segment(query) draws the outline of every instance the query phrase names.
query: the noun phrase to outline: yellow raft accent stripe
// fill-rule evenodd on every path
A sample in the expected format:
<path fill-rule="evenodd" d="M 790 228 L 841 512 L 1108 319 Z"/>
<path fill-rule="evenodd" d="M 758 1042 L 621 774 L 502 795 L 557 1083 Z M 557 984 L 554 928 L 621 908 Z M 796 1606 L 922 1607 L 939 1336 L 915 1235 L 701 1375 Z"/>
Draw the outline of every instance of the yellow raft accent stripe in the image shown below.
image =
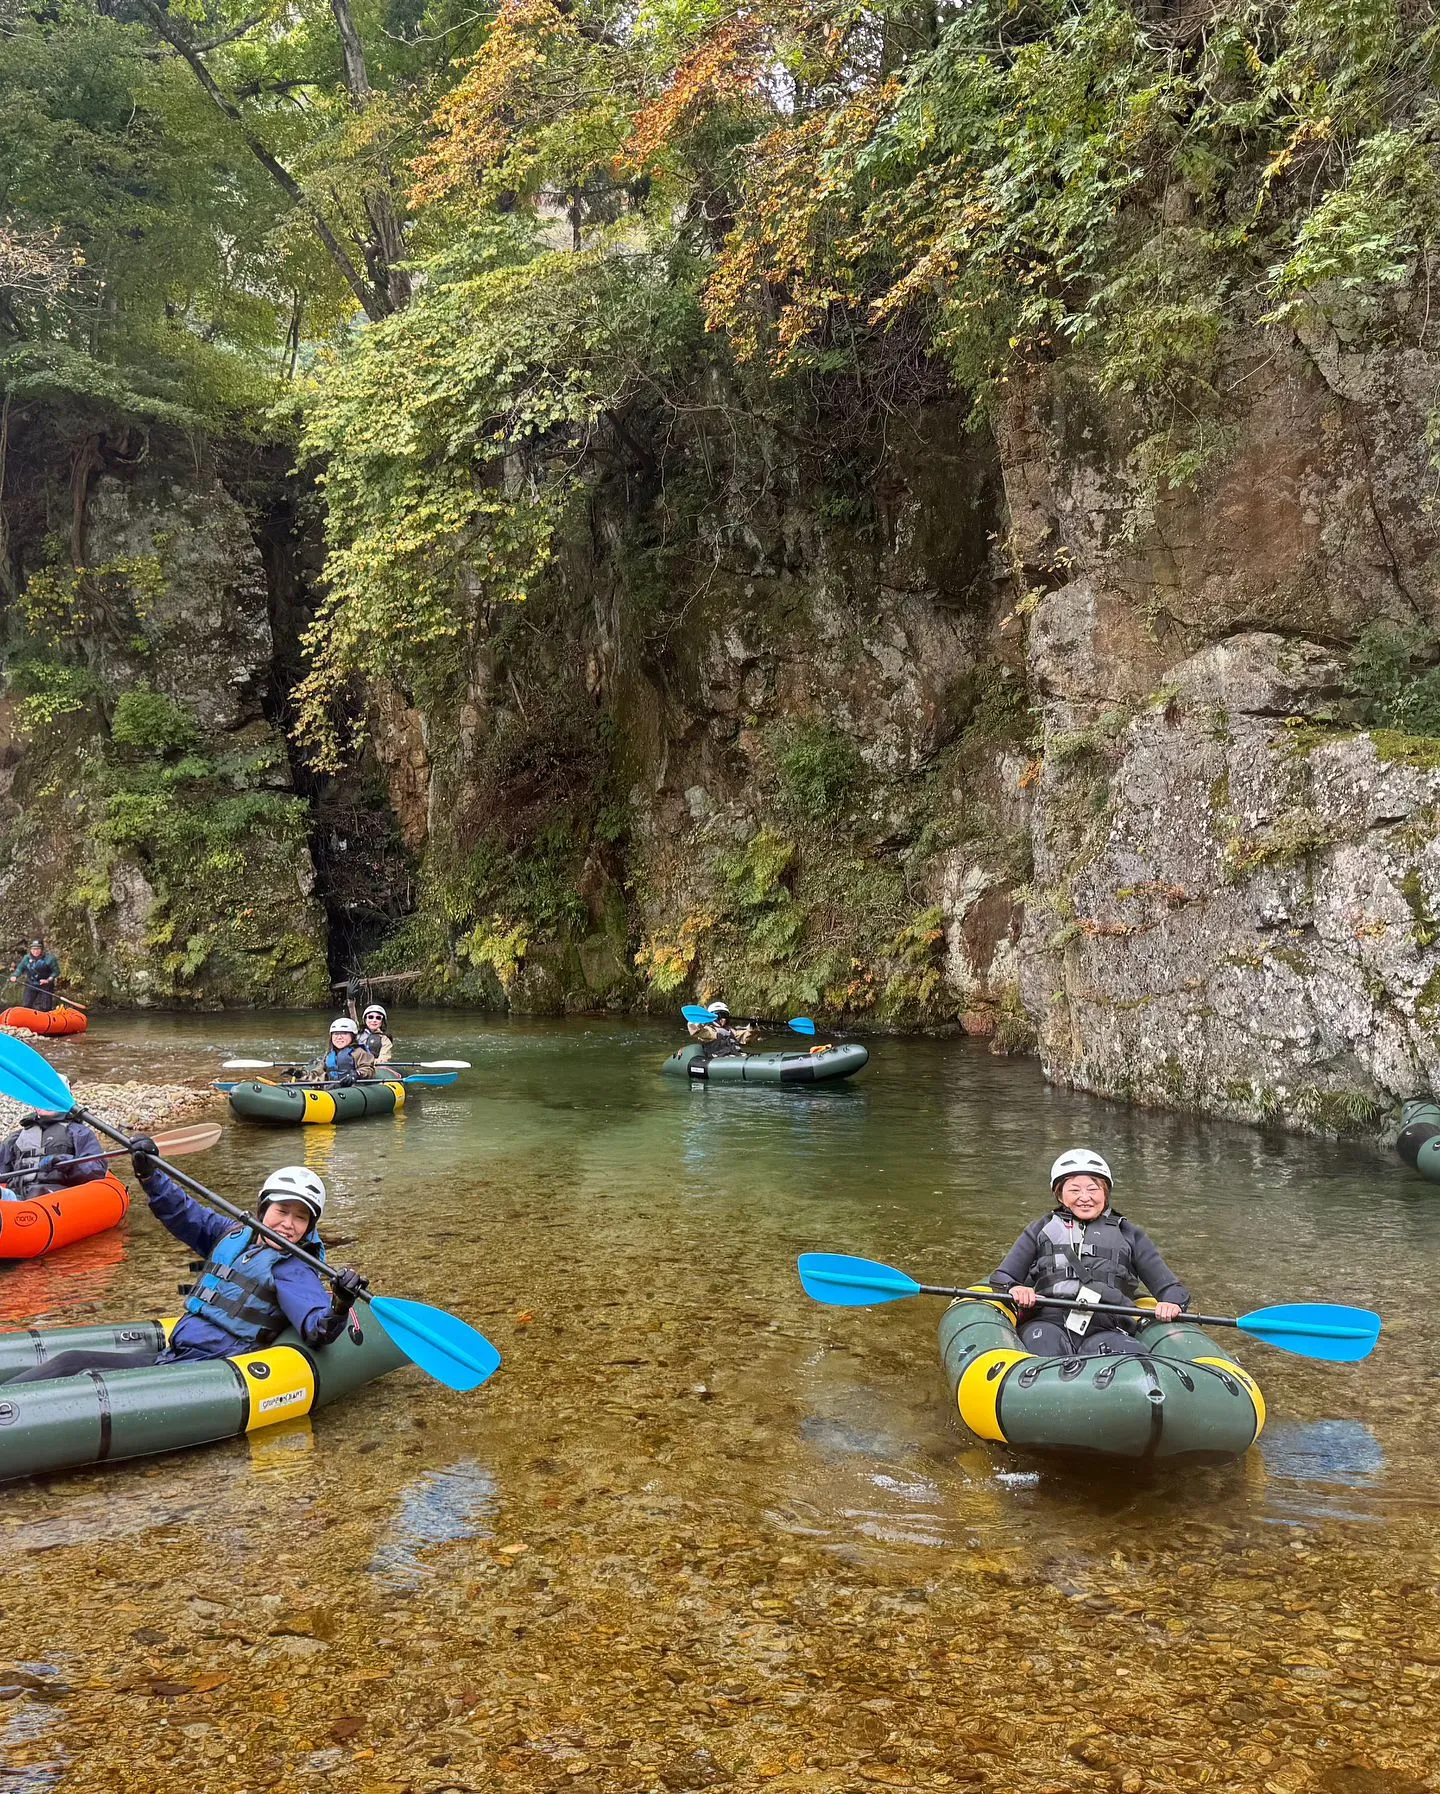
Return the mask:
<path fill-rule="evenodd" d="M 397 1111 L 404 1109 L 406 1092 L 403 1083 L 389 1082 L 388 1087 L 395 1093 L 395 1109 Z"/>
<path fill-rule="evenodd" d="M 306 1355 L 289 1345 L 233 1357 L 233 1361 L 245 1377 L 250 1399 L 249 1416 L 245 1431 L 252 1432 L 280 1421 L 308 1414 L 313 1406 L 315 1391 L 314 1371 Z"/>
<path fill-rule="evenodd" d="M 997 1348 L 981 1354 L 966 1368 L 957 1385 L 957 1400 L 961 1418 L 970 1431 L 979 1437 L 1004 1443 L 1005 1436 L 998 1422 L 998 1404 L 1002 1388 L 1010 1371 L 1016 1363 L 1029 1360 L 1034 1354 L 1014 1349 Z"/>
<path fill-rule="evenodd" d="M 1267 1414 L 1266 1406 L 1261 1390 L 1253 1378 L 1239 1365 L 1232 1361 L 1216 1357 L 1204 1357 L 1193 1361 L 1228 1373 L 1236 1379 L 1251 1397 L 1256 1412 L 1256 1427 L 1255 1438 L 1258 1438 L 1265 1425 Z"/>
<path fill-rule="evenodd" d="M 1013 1325 L 1018 1317 L 1018 1311 L 1014 1304 L 1008 1301 L 998 1292 L 993 1291 L 990 1285 L 978 1283 L 973 1285 L 965 1297 L 956 1298 L 956 1302 L 983 1299 Z"/>
<path fill-rule="evenodd" d="M 330 1123 L 335 1120 L 336 1108 L 334 1097 L 328 1092 L 316 1089 L 306 1089 L 304 1093 L 305 1107 L 302 1123 Z"/>

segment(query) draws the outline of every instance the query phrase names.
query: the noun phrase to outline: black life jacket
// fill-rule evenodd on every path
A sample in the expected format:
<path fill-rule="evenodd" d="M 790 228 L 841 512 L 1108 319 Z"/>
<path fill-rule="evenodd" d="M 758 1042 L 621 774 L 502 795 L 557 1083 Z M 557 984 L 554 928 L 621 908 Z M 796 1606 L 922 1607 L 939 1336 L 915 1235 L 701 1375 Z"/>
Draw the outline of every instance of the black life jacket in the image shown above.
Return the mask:
<path fill-rule="evenodd" d="M 372 1030 L 362 1030 L 356 1044 L 362 1047 L 378 1060 L 381 1052 L 385 1046 L 392 1043 L 390 1037 L 382 1031 Z"/>
<path fill-rule="evenodd" d="M 718 1020 L 712 1024 L 715 1037 L 713 1043 L 709 1043 L 710 1056 L 721 1057 L 740 1054 L 743 1050 L 736 1033 L 731 1026 Z"/>
<path fill-rule="evenodd" d="M 246 1225 L 236 1225 L 217 1240 L 185 1302 L 186 1312 L 203 1318 L 234 1339 L 242 1350 L 260 1349 L 270 1344 L 289 1323 L 278 1300 L 274 1274 L 276 1265 L 290 1254 L 270 1244 Z M 313 1231 L 300 1244 L 315 1256 L 324 1258 L 324 1248 Z"/>
<path fill-rule="evenodd" d="M 1132 1302 L 1139 1287 L 1131 1246 L 1119 1224 L 1122 1217 L 1109 1207 L 1091 1223 L 1080 1222 L 1061 1207 L 1048 1218 L 1040 1235 L 1032 1285 L 1040 1296 L 1074 1297 L 1082 1287 L 1099 1290 L 1105 1302 Z"/>
<path fill-rule="evenodd" d="M 13 1169 L 7 1176 L 12 1185 L 22 1185 L 27 1196 L 47 1194 L 67 1186 L 64 1176 L 48 1175 L 42 1179 L 34 1177 L 34 1168 L 43 1157 L 71 1158 L 75 1153 L 71 1123 L 58 1118 L 43 1119 L 32 1112 L 22 1117 L 15 1141 Z"/>

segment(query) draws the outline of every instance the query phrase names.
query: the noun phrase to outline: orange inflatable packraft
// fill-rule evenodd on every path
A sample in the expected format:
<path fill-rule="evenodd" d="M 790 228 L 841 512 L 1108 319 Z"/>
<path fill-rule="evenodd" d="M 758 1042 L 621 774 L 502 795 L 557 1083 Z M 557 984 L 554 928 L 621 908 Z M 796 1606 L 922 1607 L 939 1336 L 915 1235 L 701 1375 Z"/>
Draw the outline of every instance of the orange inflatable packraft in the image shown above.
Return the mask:
<path fill-rule="evenodd" d="M 84 1012 L 61 1004 L 51 1011 L 45 1012 L 22 1006 L 13 1006 L 0 1011 L 0 1025 L 25 1029 L 37 1035 L 63 1035 L 83 1033 L 88 1025 L 88 1017 Z"/>
<path fill-rule="evenodd" d="M 23 1201 L 0 1201 L 0 1260 L 36 1258 L 116 1226 L 127 1214 L 130 1197 L 126 1186 L 112 1173 L 103 1178 Z"/>

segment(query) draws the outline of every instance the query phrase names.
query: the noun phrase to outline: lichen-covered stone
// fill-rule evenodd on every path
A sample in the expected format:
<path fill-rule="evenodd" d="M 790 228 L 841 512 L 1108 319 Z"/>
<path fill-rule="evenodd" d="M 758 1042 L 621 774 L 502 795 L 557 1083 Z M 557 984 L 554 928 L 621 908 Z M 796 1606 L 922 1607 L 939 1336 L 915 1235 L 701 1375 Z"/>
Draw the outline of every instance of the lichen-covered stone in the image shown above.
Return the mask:
<path fill-rule="evenodd" d="M 1354 1127 L 1440 1075 L 1433 997 L 1440 960 L 1440 845 L 1435 838 L 1440 772 L 1381 758 L 1370 735 L 1333 722 L 1341 671 L 1329 650 L 1267 633 L 1216 643 L 1169 670 L 1163 694 L 1136 714 L 1102 756 L 1101 773 L 1071 760 L 1045 766 L 1036 811 L 1036 896 L 1027 913 L 1021 972 L 1027 1003 L 1039 1019 L 1041 1054 L 1050 1077 L 1095 1091 L 1323 1128 Z M 1106 782 L 1104 807 L 1091 810 L 1089 788 L 1096 775 Z"/>

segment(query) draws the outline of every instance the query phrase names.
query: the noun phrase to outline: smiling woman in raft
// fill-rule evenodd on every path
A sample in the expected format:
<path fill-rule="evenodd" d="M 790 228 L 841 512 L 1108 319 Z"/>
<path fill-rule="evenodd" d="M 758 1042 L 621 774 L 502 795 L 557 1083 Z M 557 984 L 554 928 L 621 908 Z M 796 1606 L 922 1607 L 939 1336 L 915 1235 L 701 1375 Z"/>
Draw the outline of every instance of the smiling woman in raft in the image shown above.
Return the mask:
<path fill-rule="evenodd" d="M 165 1351 L 157 1357 L 152 1350 L 68 1351 L 9 1380 L 14 1383 L 50 1380 L 93 1371 L 104 1372 L 152 1364 L 217 1359 L 262 1349 L 292 1325 L 308 1346 L 328 1345 L 344 1331 L 351 1308 L 368 1286 L 354 1270 L 339 1271 L 330 1292 L 313 1269 L 264 1239 L 248 1224 L 235 1222 L 195 1202 L 158 1164 L 154 1140 L 141 1136 L 132 1142 L 132 1163 L 156 1218 L 185 1246 L 207 1257 Z M 324 1256 L 317 1229 L 327 1197 L 323 1181 L 307 1167 L 287 1166 L 270 1173 L 261 1188 L 256 1208 L 261 1224 L 316 1256 Z"/>
<path fill-rule="evenodd" d="M 344 1086 L 373 1079 L 376 1074 L 376 1059 L 370 1050 L 361 1043 L 357 1025 L 347 1016 L 335 1018 L 329 1027 L 329 1050 L 306 1068 L 306 1079 Z"/>
<path fill-rule="evenodd" d="M 1019 1337 L 1028 1350 L 1040 1356 L 1114 1356 L 1141 1352 L 1124 1317 L 1088 1315 L 1083 1307 L 1046 1306 L 1045 1297 L 1131 1305 L 1142 1282 L 1158 1300 L 1154 1316 L 1163 1322 L 1176 1320 L 1191 1299 L 1147 1233 L 1109 1206 L 1113 1177 L 1107 1161 L 1089 1149 L 1076 1148 L 1063 1153 L 1051 1168 L 1052 1212 L 1026 1228 L 990 1280 L 991 1287 L 1006 1294 L 1020 1312 Z"/>

